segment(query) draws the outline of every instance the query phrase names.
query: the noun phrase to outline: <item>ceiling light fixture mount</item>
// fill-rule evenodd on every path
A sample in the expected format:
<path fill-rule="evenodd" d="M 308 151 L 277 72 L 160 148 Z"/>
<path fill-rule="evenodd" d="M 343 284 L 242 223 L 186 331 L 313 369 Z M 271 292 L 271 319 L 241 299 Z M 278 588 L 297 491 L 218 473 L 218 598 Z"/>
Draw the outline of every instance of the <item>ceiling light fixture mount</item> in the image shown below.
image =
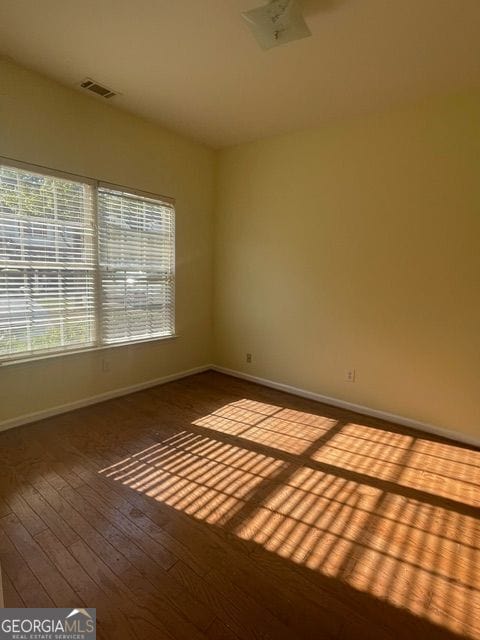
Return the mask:
<path fill-rule="evenodd" d="M 261 48 L 265 50 L 291 41 L 308 37 L 312 35 L 303 17 L 300 6 L 297 0 L 271 0 L 267 4 L 242 13 L 242 17 L 247 23 Z"/>

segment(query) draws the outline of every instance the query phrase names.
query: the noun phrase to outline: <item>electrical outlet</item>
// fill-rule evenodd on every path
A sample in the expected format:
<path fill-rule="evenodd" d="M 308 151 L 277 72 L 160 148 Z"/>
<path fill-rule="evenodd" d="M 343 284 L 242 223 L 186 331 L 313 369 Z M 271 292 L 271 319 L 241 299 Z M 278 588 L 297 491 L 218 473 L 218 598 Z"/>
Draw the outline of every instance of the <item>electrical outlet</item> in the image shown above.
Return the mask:
<path fill-rule="evenodd" d="M 110 370 L 110 362 L 107 358 L 103 358 L 102 361 L 102 371 L 105 372 L 109 372 Z"/>
<path fill-rule="evenodd" d="M 251 363 L 252 361 L 252 354 L 250 353 L 246 353 L 246 361 L 247 363 Z"/>
<path fill-rule="evenodd" d="M 355 382 L 356 374 L 356 373 L 355 369 L 346 369 L 344 373 L 344 380 L 347 382 Z"/>

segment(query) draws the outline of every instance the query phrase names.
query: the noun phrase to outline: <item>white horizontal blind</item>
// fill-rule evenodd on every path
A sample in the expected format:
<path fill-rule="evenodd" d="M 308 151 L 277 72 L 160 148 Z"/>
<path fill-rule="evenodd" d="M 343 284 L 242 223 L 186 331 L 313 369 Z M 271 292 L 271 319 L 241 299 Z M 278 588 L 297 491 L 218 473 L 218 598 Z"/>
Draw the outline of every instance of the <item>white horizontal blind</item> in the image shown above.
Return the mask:
<path fill-rule="evenodd" d="M 95 259 L 93 189 L 89 184 L 28 171 L 16 167 L 0 164 L 0 359 L 24 357 L 32 353 L 69 350 L 93 345 L 95 341 Z"/>
<path fill-rule="evenodd" d="M 98 188 L 99 244 L 99 261 L 101 277 L 101 309 L 103 341 L 108 344 L 173 335 L 174 331 L 175 251 L 175 214 L 173 205 L 160 201 L 109 188 Z"/>

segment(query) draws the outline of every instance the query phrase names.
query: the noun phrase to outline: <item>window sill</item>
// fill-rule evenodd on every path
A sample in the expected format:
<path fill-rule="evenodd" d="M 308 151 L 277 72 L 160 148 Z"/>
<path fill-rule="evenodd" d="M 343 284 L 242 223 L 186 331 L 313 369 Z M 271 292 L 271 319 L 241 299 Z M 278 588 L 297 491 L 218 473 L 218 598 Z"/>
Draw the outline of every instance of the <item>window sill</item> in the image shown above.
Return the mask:
<path fill-rule="evenodd" d="M 0 368 L 17 365 L 74 355 L 82 354 L 113 349 L 120 347 L 126 347 L 156 342 L 173 340 L 179 337 L 177 333 L 166 336 L 142 339 L 132 341 L 120 342 L 84 348 L 53 352 L 36 355 L 31 355 L 23 357 L 0 360 Z"/>

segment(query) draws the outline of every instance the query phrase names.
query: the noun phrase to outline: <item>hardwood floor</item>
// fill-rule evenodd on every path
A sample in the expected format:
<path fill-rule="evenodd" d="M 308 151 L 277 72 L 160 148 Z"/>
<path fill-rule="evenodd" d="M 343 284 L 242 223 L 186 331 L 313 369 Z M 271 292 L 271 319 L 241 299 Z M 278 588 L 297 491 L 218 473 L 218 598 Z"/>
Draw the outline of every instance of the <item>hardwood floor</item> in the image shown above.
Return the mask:
<path fill-rule="evenodd" d="M 256 639 L 328 639 L 480 638 L 480 451 L 431 436 L 210 372 L 18 428 L 0 434 L 0 553 L 6 607 L 97 607 L 98 638 L 251 640 Z"/>

